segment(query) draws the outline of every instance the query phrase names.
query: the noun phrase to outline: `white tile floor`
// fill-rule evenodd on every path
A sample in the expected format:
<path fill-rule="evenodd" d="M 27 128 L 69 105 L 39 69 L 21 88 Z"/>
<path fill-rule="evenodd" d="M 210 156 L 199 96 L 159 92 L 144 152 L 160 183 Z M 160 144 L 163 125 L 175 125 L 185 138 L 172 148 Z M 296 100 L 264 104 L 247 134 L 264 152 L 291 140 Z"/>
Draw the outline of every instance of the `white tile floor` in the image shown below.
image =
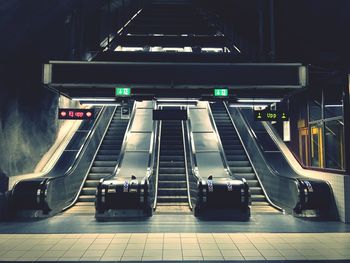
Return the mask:
<path fill-rule="evenodd" d="M 198 233 L 168 233 L 118 234 L 0 234 L 0 261 L 131 261 L 184 260 L 331 260 L 350 260 L 350 233 L 216 233 L 210 234 Z"/>

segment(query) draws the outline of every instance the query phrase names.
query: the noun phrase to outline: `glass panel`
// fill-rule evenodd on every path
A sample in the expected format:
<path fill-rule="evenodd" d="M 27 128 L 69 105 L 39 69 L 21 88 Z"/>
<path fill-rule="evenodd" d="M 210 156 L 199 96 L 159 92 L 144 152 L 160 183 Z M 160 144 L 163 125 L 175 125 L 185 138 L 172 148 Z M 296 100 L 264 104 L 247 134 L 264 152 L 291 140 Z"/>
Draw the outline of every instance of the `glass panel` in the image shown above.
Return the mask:
<path fill-rule="evenodd" d="M 322 147 L 323 149 L 322 142 L 322 127 L 321 123 L 317 123 L 310 126 L 311 142 L 311 166 L 316 167 L 323 167 L 323 152 Z"/>
<path fill-rule="evenodd" d="M 342 91 L 340 87 L 335 87 L 329 86 L 331 87 L 326 88 L 324 92 L 324 104 L 325 102 L 324 111 L 324 118 L 329 118 L 343 116 L 343 112 Z"/>
<path fill-rule="evenodd" d="M 312 99 L 309 103 L 309 111 L 310 121 L 320 120 L 322 117 L 322 106 L 321 108 L 322 103 L 321 94 L 321 90 L 319 94 Z"/>
<path fill-rule="evenodd" d="M 330 121 L 325 123 L 325 164 L 327 168 L 331 168 L 343 170 L 344 168 L 344 135 L 343 131 L 344 125 L 342 120 L 336 120 Z"/>

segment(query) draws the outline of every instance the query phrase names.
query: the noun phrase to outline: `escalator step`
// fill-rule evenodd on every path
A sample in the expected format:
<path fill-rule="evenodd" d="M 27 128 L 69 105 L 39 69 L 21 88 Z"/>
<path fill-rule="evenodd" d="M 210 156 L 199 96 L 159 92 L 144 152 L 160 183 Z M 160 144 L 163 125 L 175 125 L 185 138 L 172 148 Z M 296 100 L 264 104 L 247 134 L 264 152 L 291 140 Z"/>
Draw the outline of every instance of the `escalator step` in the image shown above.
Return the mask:
<path fill-rule="evenodd" d="M 162 174 L 164 173 L 169 174 L 185 174 L 185 168 L 172 167 L 168 167 L 166 168 L 160 167 L 159 169 L 159 173 Z"/>
<path fill-rule="evenodd" d="M 247 166 L 249 167 L 244 167 L 230 166 L 230 170 L 234 173 L 240 173 L 238 174 L 245 173 L 252 173 L 254 172 L 252 168 L 253 167 Z"/>
<path fill-rule="evenodd" d="M 93 164 L 94 167 L 115 167 L 117 165 L 117 161 L 115 160 L 111 161 L 107 161 L 103 160 L 105 161 L 96 160 Z M 115 159 L 117 159 L 116 157 Z"/>
<path fill-rule="evenodd" d="M 99 180 L 103 178 L 107 177 L 111 175 L 111 173 L 89 173 L 88 178 L 88 180 Z"/>
<path fill-rule="evenodd" d="M 160 188 L 172 188 L 177 187 L 182 188 L 186 188 L 187 184 L 185 180 L 179 181 L 165 181 L 159 180 L 159 183 L 158 184 Z"/>
<path fill-rule="evenodd" d="M 159 196 L 158 194 L 157 202 L 161 203 L 165 203 L 176 202 L 176 203 L 183 202 L 187 202 L 188 200 L 187 196 Z"/>
<path fill-rule="evenodd" d="M 248 161 L 244 161 L 238 160 L 240 161 L 231 161 L 231 160 L 227 162 L 229 166 L 234 166 L 238 167 L 236 166 L 240 167 L 245 166 L 250 166 L 250 162 Z"/>
<path fill-rule="evenodd" d="M 249 187 L 259 187 L 259 183 L 258 180 L 249 180 L 247 179 L 246 181 Z"/>
<path fill-rule="evenodd" d="M 161 161 L 159 163 L 160 167 L 164 168 L 167 167 L 178 167 L 182 168 L 180 167 L 184 168 L 184 162 L 170 161 L 165 161 L 167 162 Z"/>
<path fill-rule="evenodd" d="M 263 195 L 263 191 L 261 187 L 249 187 L 250 191 L 252 195 Z"/>
<path fill-rule="evenodd" d="M 245 178 L 247 180 L 252 180 L 256 179 L 256 177 L 255 173 L 235 173 L 233 174 L 242 178 Z"/>
<path fill-rule="evenodd" d="M 115 161 L 119 158 L 118 157 L 117 155 L 106 155 L 98 154 L 95 159 L 95 161 Z"/>
<path fill-rule="evenodd" d="M 227 155 L 226 153 L 226 157 L 228 161 L 248 161 L 248 159 L 246 155 Z"/>
<path fill-rule="evenodd" d="M 95 195 L 96 189 L 97 188 L 91 187 L 84 187 L 81 192 L 82 195 Z"/>
<path fill-rule="evenodd" d="M 86 180 L 84 186 L 87 187 L 97 187 L 97 186 L 99 182 L 99 180 Z"/>
<path fill-rule="evenodd" d="M 115 168 L 114 166 L 110 167 L 95 167 L 93 166 L 90 171 L 90 173 L 111 173 L 113 172 Z"/>
<path fill-rule="evenodd" d="M 98 154 L 105 155 L 111 155 L 118 156 L 120 151 L 118 150 L 120 149 L 117 149 L 113 150 L 100 150 L 99 149 Z"/>
<path fill-rule="evenodd" d="M 186 196 L 187 194 L 187 189 L 185 188 L 158 188 L 158 192 L 159 196 Z"/>
<path fill-rule="evenodd" d="M 252 202 L 266 202 L 266 197 L 263 195 L 258 195 L 252 194 L 251 197 Z"/>
<path fill-rule="evenodd" d="M 94 202 L 95 200 L 95 195 L 80 195 L 78 199 L 79 202 Z"/>
<path fill-rule="evenodd" d="M 184 161 L 184 157 L 182 156 L 162 156 L 161 154 L 160 159 L 161 162 L 166 161 Z"/>
<path fill-rule="evenodd" d="M 174 181 L 178 180 L 180 181 L 185 179 L 186 177 L 186 175 L 184 174 L 167 174 L 163 173 L 165 174 L 159 174 L 159 180 L 164 181 Z"/>

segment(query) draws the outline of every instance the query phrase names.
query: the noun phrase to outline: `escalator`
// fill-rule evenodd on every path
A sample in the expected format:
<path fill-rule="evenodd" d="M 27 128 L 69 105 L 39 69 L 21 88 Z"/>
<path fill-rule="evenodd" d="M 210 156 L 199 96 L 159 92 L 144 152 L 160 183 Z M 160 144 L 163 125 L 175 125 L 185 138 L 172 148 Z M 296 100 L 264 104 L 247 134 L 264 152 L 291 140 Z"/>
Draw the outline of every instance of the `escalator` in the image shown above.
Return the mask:
<path fill-rule="evenodd" d="M 95 157 L 75 205 L 66 212 L 69 213 L 76 213 L 93 214 L 95 211 L 94 205 L 96 188 L 100 180 L 111 175 L 114 171 L 117 165 L 122 144 L 125 133 L 129 120 L 121 118 L 121 107 L 118 107 L 114 114 L 106 133 L 103 139 Z"/>
<path fill-rule="evenodd" d="M 212 112 L 220 137 L 229 167 L 232 173 L 240 178 L 245 178 L 248 184 L 251 193 L 252 209 L 252 213 L 274 213 L 278 211 L 272 207 L 267 200 L 263 190 L 247 155 L 229 115 L 228 114 L 224 105 L 221 101 L 211 105 Z"/>
<path fill-rule="evenodd" d="M 159 161 L 158 180 L 157 211 L 161 213 L 182 212 L 189 212 L 186 176 L 186 169 L 184 153 L 182 127 L 181 121 L 177 120 L 168 120 L 162 121 L 161 128 L 161 140 Z"/>

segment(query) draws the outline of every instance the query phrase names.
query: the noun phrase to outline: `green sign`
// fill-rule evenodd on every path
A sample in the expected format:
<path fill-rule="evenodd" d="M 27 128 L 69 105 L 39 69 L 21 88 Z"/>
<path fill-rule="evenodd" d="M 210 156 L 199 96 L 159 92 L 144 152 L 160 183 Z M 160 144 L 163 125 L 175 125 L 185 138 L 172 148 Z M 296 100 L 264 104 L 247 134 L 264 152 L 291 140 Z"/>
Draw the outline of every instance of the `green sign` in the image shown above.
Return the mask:
<path fill-rule="evenodd" d="M 215 88 L 214 91 L 214 97 L 227 97 L 228 95 L 228 89 L 226 88 Z"/>
<path fill-rule="evenodd" d="M 285 121 L 289 120 L 289 115 L 287 112 L 273 111 L 263 110 L 259 110 L 261 111 L 254 111 L 254 116 L 256 121 Z"/>
<path fill-rule="evenodd" d="M 117 87 L 115 90 L 115 95 L 118 96 L 130 96 L 131 94 L 131 88 L 125 87 Z"/>

